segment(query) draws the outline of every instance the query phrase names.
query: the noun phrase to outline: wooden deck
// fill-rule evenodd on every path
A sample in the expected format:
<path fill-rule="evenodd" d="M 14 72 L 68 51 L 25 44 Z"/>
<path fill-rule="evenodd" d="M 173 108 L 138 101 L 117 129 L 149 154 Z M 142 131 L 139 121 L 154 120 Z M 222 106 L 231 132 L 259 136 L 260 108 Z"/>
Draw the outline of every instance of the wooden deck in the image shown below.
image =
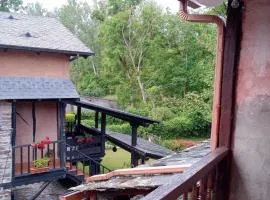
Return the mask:
<path fill-rule="evenodd" d="M 85 181 L 89 176 L 88 170 L 89 172 L 89 170 L 87 166 L 85 168 L 85 172 L 83 172 L 83 168 L 82 166 L 78 168 L 77 169 L 75 165 L 72 165 L 71 167 L 70 163 L 66 163 L 66 167 L 67 173 L 69 173 L 71 175 L 84 177 Z M 25 175 L 30 173 L 28 170 L 28 163 L 23 163 L 23 169 L 21 174 L 21 166 L 20 164 L 16 164 L 16 167 L 15 176 Z M 60 160 L 56 160 L 54 168 L 53 163 L 50 163 L 49 168 L 50 166 L 50 170 L 55 170 L 60 169 Z M 31 163 L 30 162 L 30 168 L 34 166 Z"/>
<path fill-rule="evenodd" d="M 15 166 L 15 176 L 19 176 L 19 175 L 31 173 L 28 170 L 28 163 L 23 163 L 22 168 L 23 168 L 21 171 L 21 164 L 17 163 Z M 53 166 L 53 162 L 50 162 L 50 166 L 49 164 L 50 170 L 55 169 L 60 169 L 60 160 L 57 159 L 55 162 L 55 167 Z M 30 168 L 34 167 L 33 166 L 31 161 L 30 164 Z"/>
<path fill-rule="evenodd" d="M 174 152 L 168 149 L 154 143 L 148 141 L 144 139 L 138 137 L 136 146 L 132 146 L 131 143 L 131 136 L 126 134 L 117 133 L 107 132 L 105 135 L 106 139 L 110 141 L 116 145 L 130 152 L 133 148 L 140 152 L 144 153 L 146 156 L 152 158 L 157 159 L 162 158 L 169 155 L 173 154 Z"/>

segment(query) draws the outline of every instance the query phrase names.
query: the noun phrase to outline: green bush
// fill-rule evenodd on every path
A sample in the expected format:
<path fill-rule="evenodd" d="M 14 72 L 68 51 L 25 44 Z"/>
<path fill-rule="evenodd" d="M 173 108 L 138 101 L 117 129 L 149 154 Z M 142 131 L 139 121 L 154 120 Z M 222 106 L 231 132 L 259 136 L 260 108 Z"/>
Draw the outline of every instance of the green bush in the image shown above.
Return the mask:
<path fill-rule="evenodd" d="M 66 113 L 65 117 L 65 121 L 68 122 L 75 122 L 76 119 L 76 115 L 73 113 Z"/>
<path fill-rule="evenodd" d="M 107 129 L 110 131 L 115 132 L 126 134 L 130 134 L 131 132 L 131 126 L 129 124 L 125 123 L 124 124 L 112 125 L 108 125 Z"/>
<path fill-rule="evenodd" d="M 86 119 L 88 120 L 85 119 L 81 121 L 82 125 L 89 127 L 94 127 L 95 125 L 95 121 L 94 120 L 90 120 Z"/>
<path fill-rule="evenodd" d="M 162 146 L 163 146 L 173 151 L 178 152 L 184 149 L 185 148 L 184 145 L 178 144 L 172 140 L 165 140 L 162 142 Z"/>
<path fill-rule="evenodd" d="M 46 157 L 43 157 L 45 158 L 35 160 L 34 159 L 33 164 L 35 168 L 39 168 L 48 167 L 49 163 L 49 161 L 50 159 Z"/>

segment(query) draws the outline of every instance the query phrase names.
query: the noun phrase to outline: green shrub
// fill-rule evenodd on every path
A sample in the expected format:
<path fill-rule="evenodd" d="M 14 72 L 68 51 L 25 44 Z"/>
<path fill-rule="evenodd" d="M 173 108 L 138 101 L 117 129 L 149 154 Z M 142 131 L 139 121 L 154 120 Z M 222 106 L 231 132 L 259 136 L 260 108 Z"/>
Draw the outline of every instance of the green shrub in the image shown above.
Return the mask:
<path fill-rule="evenodd" d="M 48 167 L 49 163 L 49 161 L 50 159 L 46 157 L 43 157 L 45 158 L 35 160 L 34 159 L 33 164 L 35 168 L 39 168 Z"/>
<path fill-rule="evenodd" d="M 126 124 L 110 125 L 106 128 L 109 130 L 109 131 L 121 133 L 126 134 L 130 134 L 131 132 L 131 126 L 129 124 L 125 123 Z"/>
<path fill-rule="evenodd" d="M 65 121 L 68 122 L 75 122 L 76 119 L 76 115 L 73 113 L 66 113 L 65 117 Z"/>
<path fill-rule="evenodd" d="M 162 146 L 163 146 L 173 151 L 178 152 L 184 149 L 185 148 L 184 145 L 180 144 L 178 144 L 172 140 L 165 140 L 162 142 Z"/>
<path fill-rule="evenodd" d="M 94 127 L 95 125 L 95 121 L 90 119 L 91 120 L 85 119 L 81 121 L 82 125 L 89 127 Z"/>

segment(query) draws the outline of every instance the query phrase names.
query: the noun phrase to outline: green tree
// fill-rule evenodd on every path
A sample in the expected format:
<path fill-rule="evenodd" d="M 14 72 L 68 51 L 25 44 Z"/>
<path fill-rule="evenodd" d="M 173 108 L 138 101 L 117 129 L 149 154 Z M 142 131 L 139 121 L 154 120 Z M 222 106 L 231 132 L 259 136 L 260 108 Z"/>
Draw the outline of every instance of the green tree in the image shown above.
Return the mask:
<path fill-rule="evenodd" d="M 8 11 L 6 12 L 14 11 L 18 10 L 21 6 L 23 2 L 22 0 L 0 0 L 0 11 Z"/>
<path fill-rule="evenodd" d="M 47 15 L 48 11 L 41 6 L 43 5 L 39 2 L 34 2 L 36 3 L 28 3 L 24 9 L 27 13 L 27 14 L 35 16 L 43 16 Z"/>

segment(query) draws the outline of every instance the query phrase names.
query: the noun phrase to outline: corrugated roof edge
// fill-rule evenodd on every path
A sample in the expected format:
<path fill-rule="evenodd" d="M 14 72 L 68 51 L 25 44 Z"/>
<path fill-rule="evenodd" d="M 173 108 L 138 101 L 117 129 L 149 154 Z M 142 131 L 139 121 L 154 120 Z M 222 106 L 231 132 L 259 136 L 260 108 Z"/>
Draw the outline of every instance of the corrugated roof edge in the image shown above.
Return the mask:
<path fill-rule="evenodd" d="M 93 52 L 88 52 L 72 51 L 57 49 L 40 48 L 24 46 L 6 45 L 0 44 L 0 49 L 7 49 L 22 50 L 38 52 L 58 53 L 65 54 L 71 56 L 79 56 L 86 57 L 91 56 L 96 54 Z"/>

